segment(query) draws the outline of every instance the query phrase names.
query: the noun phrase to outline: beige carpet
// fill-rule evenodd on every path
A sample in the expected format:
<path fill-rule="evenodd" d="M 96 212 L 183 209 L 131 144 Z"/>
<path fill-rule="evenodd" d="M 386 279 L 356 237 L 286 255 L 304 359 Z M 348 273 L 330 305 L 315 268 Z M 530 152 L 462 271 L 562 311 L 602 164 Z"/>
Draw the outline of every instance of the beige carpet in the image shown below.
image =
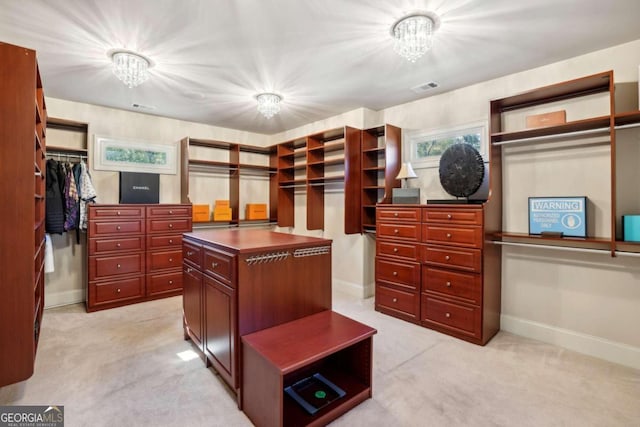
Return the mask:
<path fill-rule="evenodd" d="M 379 329 L 374 338 L 374 396 L 331 424 L 337 426 L 591 426 L 640 426 L 640 371 L 620 366 L 506 333 L 500 333 L 485 347 L 477 346 L 374 312 L 372 299 L 362 301 L 342 294 L 334 294 L 334 310 Z M 200 358 L 184 362 L 177 354 L 191 348 L 190 342 L 182 340 L 181 297 L 176 297 L 89 314 L 79 304 L 45 311 L 35 375 L 27 381 L 0 389 L 0 405 L 23 404 L 64 405 L 66 426 L 245 426 L 252 425 L 244 414 L 238 410 L 233 396 L 211 369 L 206 369 Z"/>

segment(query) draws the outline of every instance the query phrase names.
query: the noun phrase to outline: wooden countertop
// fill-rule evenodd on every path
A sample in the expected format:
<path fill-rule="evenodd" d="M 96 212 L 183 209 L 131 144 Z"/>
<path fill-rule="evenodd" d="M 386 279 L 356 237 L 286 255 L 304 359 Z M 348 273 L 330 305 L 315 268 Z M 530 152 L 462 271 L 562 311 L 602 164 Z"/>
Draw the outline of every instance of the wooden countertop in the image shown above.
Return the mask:
<path fill-rule="evenodd" d="M 221 230 L 202 230 L 183 234 L 186 239 L 194 239 L 206 244 L 210 244 L 227 250 L 236 253 L 248 253 L 267 250 L 277 250 L 291 248 L 296 248 L 314 246 L 330 246 L 333 240 L 329 239 L 319 238 L 314 237 L 275 232 L 259 229 L 225 229 Z"/>

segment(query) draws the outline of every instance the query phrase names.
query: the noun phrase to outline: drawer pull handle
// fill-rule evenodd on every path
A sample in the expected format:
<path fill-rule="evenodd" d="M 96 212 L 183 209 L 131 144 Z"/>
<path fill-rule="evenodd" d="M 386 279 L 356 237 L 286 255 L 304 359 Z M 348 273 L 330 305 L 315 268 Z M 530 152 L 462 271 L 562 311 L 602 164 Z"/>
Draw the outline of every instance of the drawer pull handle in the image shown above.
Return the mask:
<path fill-rule="evenodd" d="M 445 260 L 448 260 L 446 261 L 450 260 L 450 256 L 446 255 L 448 256 L 445 256 Z"/>
<path fill-rule="evenodd" d="M 393 251 L 394 253 L 398 252 L 398 248 L 394 248 Z"/>
<path fill-rule="evenodd" d="M 120 211 L 117 211 L 117 214 L 118 216 L 122 214 L 121 213 Z"/>
<path fill-rule="evenodd" d="M 173 211 L 171 210 L 169 210 L 169 214 L 173 214 Z"/>
<path fill-rule="evenodd" d="M 169 280 L 169 284 L 172 285 L 173 284 L 173 280 Z"/>
<path fill-rule="evenodd" d="M 451 316 L 452 315 L 448 312 L 444 314 L 446 315 L 445 316 L 446 318 L 450 318 Z"/>
<path fill-rule="evenodd" d="M 169 239 L 169 243 L 172 244 L 173 244 L 173 240 L 171 239 Z"/>
<path fill-rule="evenodd" d="M 394 229 L 394 233 L 397 234 L 399 233 L 399 230 L 398 229 Z"/>
<path fill-rule="evenodd" d="M 398 217 L 399 215 L 396 211 L 394 214 L 394 217 Z"/>
<path fill-rule="evenodd" d="M 187 256 L 191 256 L 195 253 L 192 251 L 188 251 L 187 254 Z"/>
<path fill-rule="evenodd" d="M 121 246 L 120 242 L 119 244 L 118 242 L 116 245 L 117 248 L 120 248 Z"/>
<path fill-rule="evenodd" d="M 450 214 L 448 214 L 447 217 L 448 219 L 452 219 L 452 215 Z"/>
<path fill-rule="evenodd" d="M 117 290 L 117 293 L 120 293 L 121 291 L 121 290 L 119 287 Z"/>
<path fill-rule="evenodd" d="M 393 276 L 397 276 L 399 274 L 395 271 L 391 274 L 393 274 Z"/>
<path fill-rule="evenodd" d="M 447 287 L 451 287 L 451 282 L 449 281 L 447 281 L 446 284 Z"/>
<path fill-rule="evenodd" d="M 191 273 L 193 271 L 192 268 L 187 268 L 186 271 L 187 273 Z"/>
<path fill-rule="evenodd" d="M 170 228 L 173 228 L 173 225 L 171 223 L 167 226 Z"/>
<path fill-rule="evenodd" d="M 217 268 L 218 267 L 218 263 L 216 262 L 212 262 L 212 264 L 211 264 L 213 269 Z"/>
<path fill-rule="evenodd" d="M 450 239 L 452 237 L 451 233 L 447 233 L 446 236 L 446 237 Z"/>
<path fill-rule="evenodd" d="M 174 260 L 171 258 L 169 258 L 169 262 L 172 262 Z"/>
<path fill-rule="evenodd" d="M 118 225 L 116 228 L 117 230 L 121 230 L 121 226 Z"/>
<path fill-rule="evenodd" d="M 392 302 L 393 301 L 395 303 L 397 303 L 398 299 L 397 301 L 397 298 L 393 298 Z"/>
<path fill-rule="evenodd" d="M 121 265 L 119 264 L 117 264 L 117 268 L 121 268 Z"/>

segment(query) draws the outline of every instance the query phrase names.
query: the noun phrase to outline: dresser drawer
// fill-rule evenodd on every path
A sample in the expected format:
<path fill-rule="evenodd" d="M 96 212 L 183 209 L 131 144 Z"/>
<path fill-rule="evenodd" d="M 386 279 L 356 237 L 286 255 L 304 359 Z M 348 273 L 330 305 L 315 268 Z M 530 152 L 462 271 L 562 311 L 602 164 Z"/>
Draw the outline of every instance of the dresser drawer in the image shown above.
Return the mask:
<path fill-rule="evenodd" d="M 420 300 L 419 293 L 394 289 L 378 284 L 376 284 L 375 301 L 376 309 L 381 310 L 385 309 L 393 312 L 401 317 L 406 317 L 413 321 L 419 321 Z"/>
<path fill-rule="evenodd" d="M 164 235 L 158 236 L 152 235 L 148 235 L 146 241 L 147 245 L 147 249 L 168 248 L 181 248 L 182 244 L 182 234 L 174 234 L 170 235 Z"/>
<path fill-rule="evenodd" d="M 233 285 L 233 278 L 232 278 L 234 262 L 234 258 L 232 255 L 222 252 L 206 248 L 204 248 L 202 268 L 204 272 L 222 280 L 228 284 Z"/>
<path fill-rule="evenodd" d="M 144 206 L 138 206 L 140 207 L 126 205 L 116 206 L 111 206 L 89 205 L 88 216 L 89 221 L 102 219 L 135 218 L 144 218 Z"/>
<path fill-rule="evenodd" d="M 159 217 L 192 217 L 191 209 L 191 205 L 158 205 L 156 206 L 147 206 L 146 213 L 148 218 Z"/>
<path fill-rule="evenodd" d="M 443 209 L 435 208 L 424 208 L 422 211 L 422 222 L 439 223 L 445 223 L 465 225 L 476 225 L 481 226 L 483 217 L 482 213 L 482 209 L 461 209 L 447 208 Z"/>
<path fill-rule="evenodd" d="M 174 219 L 147 219 L 147 233 L 164 233 L 183 232 L 187 232 L 191 231 L 192 225 L 192 218 L 176 218 Z"/>
<path fill-rule="evenodd" d="M 385 208 L 376 208 L 376 222 L 382 222 L 380 221 L 389 222 L 395 221 L 410 222 L 420 222 L 420 208 Z"/>
<path fill-rule="evenodd" d="M 89 281 L 109 278 L 116 275 L 135 274 L 143 274 L 145 271 L 145 264 L 144 253 L 133 253 L 133 254 L 106 256 L 89 256 Z"/>
<path fill-rule="evenodd" d="M 130 299 L 134 299 L 143 297 L 145 293 L 144 276 L 131 278 L 110 282 L 94 283 L 90 284 L 94 296 L 92 304 L 103 304 Z"/>
<path fill-rule="evenodd" d="M 377 223 L 377 237 L 399 239 L 418 242 L 420 239 L 420 224 L 408 224 L 400 223 L 396 224 L 388 223 Z"/>
<path fill-rule="evenodd" d="M 426 245 L 421 248 L 423 248 L 423 262 L 428 264 L 464 270 L 474 272 L 481 272 L 481 251 L 477 249 L 471 249 Z"/>
<path fill-rule="evenodd" d="M 435 292 L 449 296 L 463 299 L 470 303 L 479 305 L 481 301 L 482 280 L 481 275 L 473 273 L 465 273 L 439 269 L 426 266 L 422 266 L 422 291 Z"/>
<path fill-rule="evenodd" d="M 376 257 L 375 276 L 377 282 L 381 281 L 413 290 L 417 290 L 420 283 L 420 264 L 416 263 L 402 262 L 400 261 L 396 262 L 388 260 L 384 258 Z"/>
<path fill-rule="evenodd" d="M 423 294 L 421 298 L 421 320 L 428 325 L 433 324 L 470 336 L 479 338 L 481 335 L 481 312 L 479 307 L 468 306 L 445 301 Z"/>
<path fill-rule="evenodd" d="M 178 291 L 182 289 L 182 280 L 183 274 L 181 269 L 180 271 L 169 273 L 151 274 L 147 275 L 147 283 L 146 289 L 147 295 L 158 295 L 166 293 Z"/>
<path fill-rule="evenodd" d="M 376 241 L 376 254 L 386 256 L 395 257 L 413 261 L 418 261 L 420 256 L 419 251 L 419 245 L 415 244 L 407 244 L 394 241 L 382 240 L 378 238 Z"/>
<path fill-rule="evenodd" d="M 144 240 L 142 236 L 109 238 L 93 238 L 89 239 L 89 254 L 94 255 L 104 253 L 122 251 L 144 251 Z"/>
<path fill-rule="evenodd" d="M 422 232 L 422 238 L 424 242 L 431 243 L 439 243 L 448 245 L 459 246 L 482 248 L 483 240 L 483 232 L 481 227 L 445 226 L 430 224 L 423 224 Z"/>
<path fill-rule="evenodd" d="M 183 242 L 182 249 L 183 261 L 187 261 L 193 264 L 196 268 L 200 269 L 202 264 L 203 254 L 203 250 L 202 246 L 198 245 L 188 242 Z"/>
<path fill-rule="evenodd" d="M 144 234 L 144 223 L 142 219 L 137 220 L 107 221 L 89 221 L 89 233 L 91 237 L 105 236 L 108 235 L 112 236 L 116 235 L 139 234 Z"/>
<path fill-rule="evenodd" d="M 174 249 L 176 250 L 156 251 L 148 252 L 146 262 L 147 272 L 151 272 L 160 270 L 181 268 L 182 264 L 182 249 Z"/>

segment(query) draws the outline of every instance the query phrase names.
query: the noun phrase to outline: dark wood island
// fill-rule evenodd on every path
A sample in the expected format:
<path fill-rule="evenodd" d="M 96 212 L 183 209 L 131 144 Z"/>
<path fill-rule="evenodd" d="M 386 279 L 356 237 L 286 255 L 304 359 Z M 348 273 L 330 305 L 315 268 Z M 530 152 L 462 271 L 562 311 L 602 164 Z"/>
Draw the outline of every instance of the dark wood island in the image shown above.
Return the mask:
<path fill-rule="evenodd" d="M 185 339 L 191 339 L 200 352 L 206 364 L 210 363 L 236 394 L 240 393 L 242 369 L 241 362 L 240 337 L 258 331 L 331 309 L 331 240 L 275 232 L 259 229 L 222 229 L 197 231 L 183 234 L 183 299 Z"/>

